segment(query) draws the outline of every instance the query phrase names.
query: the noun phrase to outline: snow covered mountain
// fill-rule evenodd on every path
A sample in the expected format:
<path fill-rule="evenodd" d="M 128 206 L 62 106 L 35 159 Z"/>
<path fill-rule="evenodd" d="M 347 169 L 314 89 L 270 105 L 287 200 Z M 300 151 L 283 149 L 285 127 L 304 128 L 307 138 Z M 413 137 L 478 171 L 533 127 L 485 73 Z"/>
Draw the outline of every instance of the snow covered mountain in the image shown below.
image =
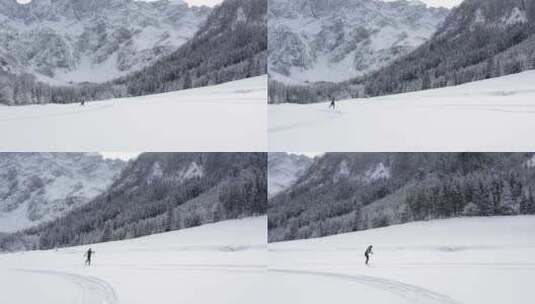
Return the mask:
<path fill-rule="evenodd" d="M 302 176 L 312 163 L 312 159 L 304 155 L 299 155 L 280 152 L 275 153 L 269 153 L 268 158 L 268 196 L 271 197 L 291 186 L 298 178 Z"/>
<path fill-rule="evenodd" d="M 173 1 L 163 0 L 152 2 L 129 0 L 34 0 L 27 4 L 20 4 L 13 0 L 0 0 L 0 71 L 9 72 L 13 74 L 28 73 L 36 75 L 39 80 L 53 84 L 59 84 L 85 82 L 100 82 L 112 79 L 151 64 L 174 51 L 192 37 L 211 12 L 211 7 L 191 7 L 183 1 Z"/>
<path fill-rule="evenodd" d="M 0 231 L 11 232 L 34 226 L 40 223 L 58 218 L 70 211 L 87 203 L 107 189 L 118 175 L 124 166 L 123 161 L 113 160 L 106 160 L 97 154 L 73 153 L 0 153 Z"/>
<path fill-rule="evenodd" d="M 267 206 L 267 155 L 263 153 L 143 153 L 125 167 L 119 176 L 107 190 L 80 208 L 73 210 L 62 217 L 39 227 L 9 236 L 0 241 L 0 248 L 7 250 L 17 250 L 37 247 L 43 249 L 131 238 L 168 231 L 187 228 L 213 222 L 247 216 L 265 214 Z"/>
<path fill-rule="evenodd" d="M 419 1 L 404 1 L 385 2 L 377 0 L 269 0 L 268 13 L 268 35 L 269 45 L 268 50 L 269 74 L 273 79 L 290 84 L 296 83 L 325 81 L 336 82 L 342 81 L 377 70 L 411 51 L 429 39 L 447 16 L 449 10 L 442 8 L 432 8 Z"/>
<path fill-rule="evenodd" d="M 270 199 L 268 212 L 271 241 L 317 237 L 358 230 L 363 230 L 414 221 L 463 216 L 478 216 L 535 214 L 535 193 L 534 168 L 528 165 L 534 157 L 532 153 L 328 153 L 316 160 L 301 178 L 289 188 Z"/>

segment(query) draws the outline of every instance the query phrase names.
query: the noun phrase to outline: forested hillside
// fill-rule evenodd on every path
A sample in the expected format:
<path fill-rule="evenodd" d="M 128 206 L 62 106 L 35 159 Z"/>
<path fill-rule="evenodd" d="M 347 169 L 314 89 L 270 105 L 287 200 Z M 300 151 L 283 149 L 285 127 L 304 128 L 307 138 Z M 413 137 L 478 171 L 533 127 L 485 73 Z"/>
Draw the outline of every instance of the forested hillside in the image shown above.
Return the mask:
<path fill-rule="evenodd" d="M 535 214 L 535 161 L 533 153 L 397 153 L 329 153 L 318 159 L 293 186 L 269 200 L 269 241 L 276 241 L 317 237 L 414 221 L 463 216 L 478 216 Z"/>
<path fill-rule="evenodd" d="M 535 0 L 465 0 L 458 8 L 454 9 L 452 13 L 430 41 L 412 53 L 384 69 L 364 79 L 365 89 L 363 93 L 366 96 L 374 96 L 449 86 L 516 73 L 535 68 Z M 357 79 L 356 83 L 362 82 Z"/>
<path fill-rule="evenodd" d="M 211 85 L 266 74 L 266 66 L 267 34 L 266 29 L 266 0 L 226 0 L 210 15 L 205 23 L 190 42 L 169 56 L 162 59 L 152 66 L 134 74 L 114 82 L 113 85 L 126 85 L 128 96 L 136 96 Z"/>
<path fill-rule="evenodd" d="M 22 232 L 9 235 L 0 240 L 0 247 L 4 250 L 43 249 L 132 238 L 150 234 L 196 226 L 206 223 L 252 215 L 265 214 L 267 205 L 267 191 L 266 187 L 267 157 L 262 153 L 145 153 L 129 164 L 110 188 L 89 203 L 56 220 Z"/>
<path fill-rule="evenodd" d="M 26 73 L 13 73 L 1 67 L 8 62 L 0 55 L 0 103 L 11 105 L 39 103 L 67 103 L 151 94 L 211 85 L 266 74 L 267 33 L 266 20 L 267 0 L 226 0 L 213 9 L 207 19 L 193 37 L 169 55 L 163 56 L 155 62 L 141 70 L 116 79 L 100 83 L 92 83 L 86 82 L 77 84 L 56 86 L 43 83 L 33 75 Z"/>

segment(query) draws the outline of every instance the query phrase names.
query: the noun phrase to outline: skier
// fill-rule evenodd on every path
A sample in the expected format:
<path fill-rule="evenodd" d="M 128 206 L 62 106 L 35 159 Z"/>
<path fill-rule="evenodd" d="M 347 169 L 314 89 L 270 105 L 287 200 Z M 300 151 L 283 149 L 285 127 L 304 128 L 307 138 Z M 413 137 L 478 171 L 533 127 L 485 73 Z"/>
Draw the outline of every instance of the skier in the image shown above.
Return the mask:
<path fill-rule="evenodd" d="M 332 108 L 334 110 L 336 105 L 335 104 L 335 97 L 334 97 L 330 95 L 328 95 L 329 101 L 330 99 L 330 104 L 329 108 Z"/>
<path fill-rule="evenodd" d="M 81 106 L 85 106 L 85 99 L 82 99 L 81 102 Z"/>
<path fill-rule="evenodd" d="M 372 249 L 372 245 L 369 245 L 366 250 L 364 254 L 366 259 L 365 264 L 368 265 L 370 255 L 373 254 Z"/>
<path fill-rule="evenodd" d="M 84 256 L 86 257 L 85 265 L 87 266 L 91 266 L 91 258 L 92 254 L 96 253 L 94 252 L 96 251 L 93 251 L 90 247 L 85 254 Z"/>

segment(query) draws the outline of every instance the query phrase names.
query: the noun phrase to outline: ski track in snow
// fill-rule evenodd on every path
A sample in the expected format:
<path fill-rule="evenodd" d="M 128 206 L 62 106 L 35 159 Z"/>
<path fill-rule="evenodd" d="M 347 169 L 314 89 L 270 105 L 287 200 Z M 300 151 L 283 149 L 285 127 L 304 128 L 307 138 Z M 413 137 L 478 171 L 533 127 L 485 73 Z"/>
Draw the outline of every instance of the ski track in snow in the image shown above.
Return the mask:
<path fill-rule="evenodd" d="M 329 103 L 295 104 L 277 104 L 268 106 L 268 138 L 270 151 L 379 152 L 377 151 L 402 152 L 409 150 L 416 152 L 442 152 L 446 151 L 479 152 L 499 152 L 507 145 L 509 152 L 520 152 L 534 149 L 533 141 L 526 140 L 535 126 L 535 90 L 531 87 L 535 77 L 535 70 L 521 73 L 449 87 L 379 97 L 341 100 L 336 103 L 336 110 L 329 110 Z"/>
<path fill-rule="evenodd" d="M 421 287 L 392 280 L 376 277 L 364 275 L 353 275 L 330 272 L 300 270 L 284 269 L 273 268 L 268 270 L 274 272 L 299 275 L 310 275 L 349 281 L 368 286 L 387 292 L 394 294 L 405 299 L 410 303 L 443 304 L 458 304 L 460 303 L 449 297 Z"/>
<path fill-rule="evenodd" d="M 74 304 L 118 304 L 119 302 L 115 291 L 111 285 L 100 279 L 89 276 L 85 276 L 69 273 L 56 271 L 42 270 L 16 269 L 16 271 L 59 277 L 60 278 L 68 281 L 77 286 L 80 291 L 79 298 Z"/>

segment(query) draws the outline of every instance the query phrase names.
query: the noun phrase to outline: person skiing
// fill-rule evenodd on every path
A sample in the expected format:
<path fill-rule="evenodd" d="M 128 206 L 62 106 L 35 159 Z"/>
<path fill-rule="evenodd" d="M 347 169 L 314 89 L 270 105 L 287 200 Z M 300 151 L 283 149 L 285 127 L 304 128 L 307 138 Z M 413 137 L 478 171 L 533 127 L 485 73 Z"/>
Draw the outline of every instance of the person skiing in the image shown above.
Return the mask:
<path fill-rule="evenodd" d="M 84 97 L 81 101 L 81 106 L 85 106 L 85 100 Z"/>
<path fill-rule="evenodd" d="M 368 265 L 369 261 L 370 255 L 373 254 L 372 249 L 372 245 L 369 245 L 366 250 L 364 254 L 366 259 L 365 264 Z"/>
<path fill-rule="evenodd" d="M 91 258 L 92 254 L 96 253 L 94 252 L 96 251 L 93 251 L 90 247 L 86 252 L 84 256 L 86 257 L 85 265 L 87 266 L 91 266 Z"/>
<path fill-rule="evenodd" d="M 334 110 L 336 106 L 335 103 L 335 97 L 330 95 L 328 95 L 329 101 L 330 99 L 330 104 L 329 108 L 332 108 Z"/>

